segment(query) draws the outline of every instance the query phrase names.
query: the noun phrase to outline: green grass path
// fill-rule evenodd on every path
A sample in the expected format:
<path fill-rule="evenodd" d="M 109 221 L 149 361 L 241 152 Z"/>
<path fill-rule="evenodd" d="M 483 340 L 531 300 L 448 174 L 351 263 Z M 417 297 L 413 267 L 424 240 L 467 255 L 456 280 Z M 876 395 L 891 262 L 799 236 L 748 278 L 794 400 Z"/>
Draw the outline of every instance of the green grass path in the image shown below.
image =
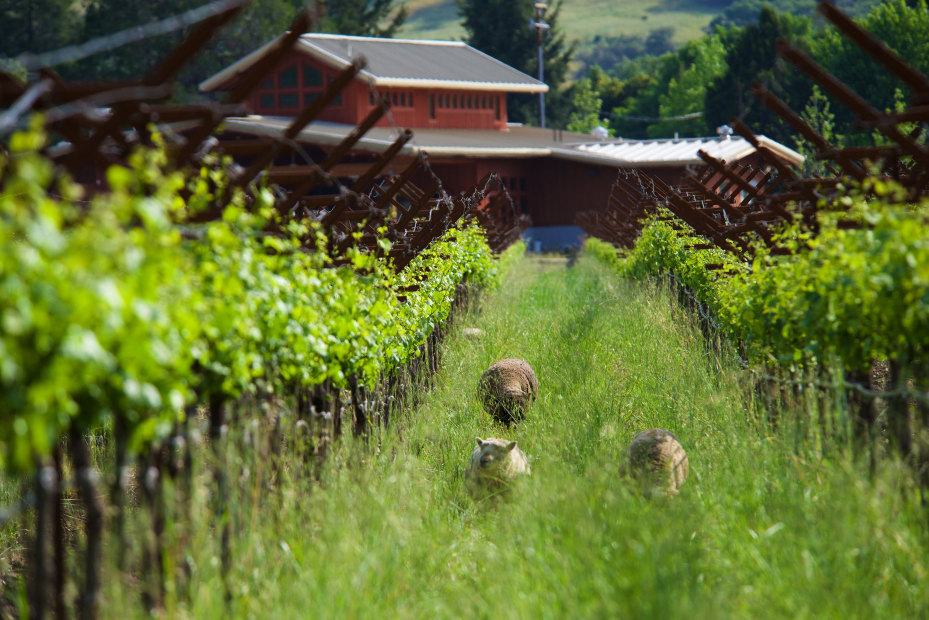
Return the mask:
<path fill-rule="evenodd" d="M 591 257 L 583 256 L 574 269 L 521 258 L 479 310 L 455 322 L 435 386 L 420 406 L 379 439 L 379 452 L 343 441 L 320 485 L 294 482 L 270 494 L 240 497 L 241 524 L 234 542 L 233 608 L 235 616 L 263 618 L 761 618 L 929 618 L 929 548 L 925 513 L 916 509 L 896 467 L 886 466 L 869 481 L 842 449 L 827 450 L 801 418 L 784 414 L 776 435 L 754 419 L 735 367 L 713 372 L 699 334 L 661 292 L 621 279 Z M 638 495 L 617 475 L 625 446 L 638 431 L 655 426 L 674 431 L 689 454 L 691 475 L 677 498 L 648 500 Z M 463 475 L 476 435 L 515 438 L 531 460 L 532 473 L 508 500 L 491 505 L 475 504 L 465 491 Z M 474 391 L 482 370 L 501 357 L 523 357 L 536 369 L 542 391 L 527 420 L 512 432 L 497 427 L 481 410 Z M 169 610 L 176 616 L 217 617 L 225 614 L 215 559 L 204 533 L 192 608 Z M 472 341 L 461 336 L 462 327 L 481 327 L 486 336 Z"/>

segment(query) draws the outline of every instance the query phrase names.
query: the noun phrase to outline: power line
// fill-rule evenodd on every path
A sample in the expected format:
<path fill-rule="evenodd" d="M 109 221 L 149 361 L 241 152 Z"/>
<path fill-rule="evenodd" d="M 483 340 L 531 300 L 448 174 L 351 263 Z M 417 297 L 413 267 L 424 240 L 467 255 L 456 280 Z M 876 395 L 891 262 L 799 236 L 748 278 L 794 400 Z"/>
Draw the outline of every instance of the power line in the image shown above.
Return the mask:
<path fill-rule="evenodd" d="M 643 122 L 653 122 L 674 121 L 689 120 L 699 118 L 704 115 L 704 111 L 700 111 L 677 116 L 665 117 L 648 117 L 629 115 L 612 115 L 612 118 L 629 120 Z"/>

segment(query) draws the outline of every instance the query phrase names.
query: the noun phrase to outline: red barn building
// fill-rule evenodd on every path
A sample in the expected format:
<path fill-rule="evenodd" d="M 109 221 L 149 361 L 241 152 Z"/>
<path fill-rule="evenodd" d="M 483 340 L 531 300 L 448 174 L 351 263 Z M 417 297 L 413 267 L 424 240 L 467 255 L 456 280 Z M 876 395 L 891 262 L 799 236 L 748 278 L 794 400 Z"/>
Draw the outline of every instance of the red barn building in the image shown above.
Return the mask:
<path fill-rule="evenodd" d="M 360 123 L 373 108 L 379 94 L 391 103 L 392 121 L 398 125 L 414 128 L 505 130 L 507 126 L 506 93 L 545 93 L 549 90 L 545 84 L 461 42 L 388 39 L 311 33 L 301 36 L 295 47 L 259 88 L 250 95 L 248 102 L 255 114 L 293 117 L 321 93 L 327 84 L 356 58 L 364 57 L 368 64 L 337 100 L 321 115 L 320 120 L 353 125 Z M 269 47 L 269 43 L 201 84 L 202 91 L 224 90 L 233 87 L 239 74 L 258 60 Z M 387 125 L 389 121 L 382 119 L 381 126 Z"/>
<path fill-rule="evenodd" d="M 644 168 L 672 184 L 680 180 L 688 167 L 703 165 L 696 152 L 700 149 L 729 162 L 753 158 L 756 150 L 743 139 L 730 137 L 653 140 L 598 140 L 587 135 L 507 123 L 506 93 L 546 93 L 548 86 L 461 42 L 385 39 L 312 33 L 303 35 L 295 47 L 248 98 L 251 115 L 226 121 L 227 137 L 281 136 L 291 120 L 323 90 L 326 84 L 358 57 L 365 57 L 367 65 L 323 114 L 295 138 L 308 148 L 323 152 L 341 141 L 374 107 L 378 95 L 391 102 L 391 112 L 357 143 L 354 154 L 360 164 L 387 149 L 403 129 L 413 128 L 415 138 L 402 149 L 397 166 L 425 151 L 432 171 L 450 194 L 471 187 L 489 171 L 499 173 L 517 204 L 534 222 L 527 235 L 545 247 L 561 247 L 577 243 L 580 233 L 574 222 L 576 212 L 604 208 L 619 168 Z M 243 70 L 260 60 L 272 43 L 268 44 L 200 84 L 202 91 L 234 89 Z M 794 164 L 803 157 L 778 143 L 762 138 L 766 146 Z M 350 169 L 339 173 L 351 177 Z"/>

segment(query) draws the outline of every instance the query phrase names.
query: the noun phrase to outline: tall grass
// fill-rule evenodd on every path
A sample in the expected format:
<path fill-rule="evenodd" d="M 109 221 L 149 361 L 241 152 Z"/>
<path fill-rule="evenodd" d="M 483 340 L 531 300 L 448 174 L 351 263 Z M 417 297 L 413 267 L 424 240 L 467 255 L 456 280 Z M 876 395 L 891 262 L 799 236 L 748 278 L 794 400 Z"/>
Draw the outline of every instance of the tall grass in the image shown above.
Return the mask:
<path fill-rule="evenodd" d="M 417 409 L 394 419 L 394 429 L 364 441 L 343 440 L 318 472 L 318 483 L 298 458 L 289 459 L 270 485 L 262 472 L 268 465 L 243 446 L 230 457 L 244 472 L 232 482 L 230 511 L 234 529 L 229 603 L 225 603 L 217 541 L 206 490 L 191 499 L 192 523 L 169 531 L 185 536 L 190 554 L 190 602 L 180 602 L 169 579 L 167 617 L 347 618 L 593 618 L 642 617 L 903 618 L 929 617 L 927 513 L 918 507 L 905 470 L 893 463 L 881 464 L 872 475 L 843 445 L 827 450 L 804 414 L 781 411 L 776 432 L 754 412 L 737 370 L 726 358 L 711 363 L 700 335 L 662 291 L 624 281 L 587 255 L 572 269 L 522 258 L 508 273 L 501 290 L 455 324 L 434 386 Z M 691 474 L 674 499 L 643 499 L 618 475 L 624 448 L 636 433 L 651 426 L 674 431 L 689 454 Z M 501 429 L 482 411 L 474 390 L 482 370 L 501 357 L 523 357 L 534 367 L 542 390 L 527 419 L 514 430 Z M 464 489 L 464 471 L 476 435 L 515 438 L 531 460 L 532 474 L 504 498 L 476 504 Z M 115 618 L 138 612 L 131 583 L 115 577 L 108 580 L 106 614 Z M 464 339 L 462 327 L 481 327 L 483 338 Z"/>

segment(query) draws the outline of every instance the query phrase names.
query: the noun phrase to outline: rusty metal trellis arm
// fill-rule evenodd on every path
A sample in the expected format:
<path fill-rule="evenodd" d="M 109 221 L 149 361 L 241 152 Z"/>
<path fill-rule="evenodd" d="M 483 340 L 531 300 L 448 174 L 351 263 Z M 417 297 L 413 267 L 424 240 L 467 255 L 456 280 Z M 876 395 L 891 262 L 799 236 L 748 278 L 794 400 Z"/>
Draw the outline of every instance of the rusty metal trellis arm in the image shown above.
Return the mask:
<path fill-rule="evenodd" d="M 803 52 L 784 40 L 778 40 L 777 45 L 778 52 L 812 79 L 820 84 L 837 98 L 862 120 L 866 122 L 876 122 L 884 115 L 872 107 L 862 98 L 835 77 L 830 74 Z M 929 169 L 929 151 L 907 136 L 900 132 L 896 125 L 880 125 L 876 126 L 880 132 L 898 144 L 905 153 L 918 161 L 924 168 Z"/>
<path fill-rule="evenodd" d="M 765 161 L 776 169 L 780 178 L 788 184 L 797 180 L 797 174 L 774 153 L 760 143 L 754 133 L 740 119 L 734 118 L 729 122 L 735 132 L 744 138 L 752 145 Z M 792 216 L 779 204 L 775 201 L 769 200 L 767 202 L 769 208 L 780 214 L 786 219 L 790 220 Z"/>
<path fill-rule="evenodd" d="M 330 169 L 343 158 L 346 153 L 374 126 L 387 111 L 386 104 L 382 103 L 372 110 L 360 125 L 356 126 L 349 135 L 345 138 L 332 150 L 316 172 L 312 174 L 293 191 L 279 203 L 277 208 L 281 212 L 288 212 L 301 197 L 307 194 L 323 180 Z"/>
<path fill-rule="evenodd" d="M 754 195 L 757 190 L 740 176 L 728 168 L 724 162 L 713 157 L 701 149 L 697 155 L 725 179 L 735 186 L 733 193 L 742 190 Z M 710 200 L 720 205 L 731 220 L 741 220 L 744 214 L 739 208 L 735 207 L 726 196 L 720 195 L 705 185 L 698 177 L 691 175 L 689 180 L 695 184 L 709 196 Z"/>
<path fill-rule="evenodd" d="M 302 34 L 311 28 L 315 22 L 314 15 L 308 10 L 302 10 L 292 24 L 289 31 L 275 42 L 270 51 L 242 74 L 240 81 L 236 86 L 224 99 L 224 103 L 233 104 L 241 102 L 265 77 L 267 73 L 293 46 Z M 187 145 L 177 155 L 177 161 L 183 163 L 188 161 L 215 129 L 215 125 L 203 124 L 190 134 Z"/>
<path fill-rule="evenodd" d="M 826 152 L 834 152 L 833 145 L 806 123 L 799 115 L 794 112 L 778 97 L 759 82 L 754 82 L 751 87 L 751 92 L 755 97 L 792 127 L 813 145 L 819 153 Z M 867 171 L 849 157 L 842 155 L 840 150 L 835 160 L 842 166 L 846 173 L 858 180 L 864 179 L 867 175 Z"/>
<path fill-rule="evenodd" d="M 366 65 L 366 61 L 358 58 L 339 74 L 328 86 L 325 91 L 308 106 L 304 108 L 284 132 L 283 139 L 276 142 L 252 163 L 235 181 L 235 186 L 244 187 L 253 180 L 289 145 L 291 141 L 329 105 Z"/>
<path fill-rule="evenodd" d="M 149 85 L 163 84 L 175 76 L 181 68 L 185 64 L 212 39 L 215 33 L 235 17 L 251 0 L 227 0 L 226 8 L 204 20 L 150 72 L 143 81 Z"/>
<path fill-rule="evenodd" d="M 745 191 L 746 197 L 742 202 L 742 208 L 755 200 L 758 196 L 763 194 L 770 179 L 770 175 L 760 170 L 754 169 L 750 169 L 750 173 L 745 177 L 736 173 L 722 161 L 713 157 L 701 149 L 698 153 L 698 156 L 707 163 L 710 169 L 715 171 L 729 180 L 735 187 L 734 191 Z M 762 176 L 756 181 L 756 185 L 752 185 L 751 181 L 760 175 Z M 739 210 L 739 217 L 743 217 L 744 213 Z"/>
<path fill-rule="evenodd" d="M 266 78 L 269 69 L 277 65 L 279 60 L 291 49 L 302 34 L 311 29 L 318 21 L 316 14 L 307 9 L 300 12 L 300 13 L 291 25 L 288 32 L 279 39 L 272 47 L 271 51 L 267 53 L 257 62 L 246 70 L 241 77 L 241 80 L 225 99 L 226 103 L 233 103 L 241 101 L 257 87 L 260 82 Z"/>
<path fill-rule="evenodd" d="M 415 173 L 420 169 L 422 162 L 420 159 L 416 159 L 405 169 L 403 173 L 391 182 L 387 190 L 382 193 L 374 203 L 374 208 L 381 209 L 386 208 L 395 195 L 406 185 Z M 333 209 L 322 218 L 321 222 L 324 227 L 330 227 L 334 225 L 341 216 L 345 208 L 344 200 L 336 203 Z"/>
<path fill-rule="evenodd" d="M 358 192 L 362 192 L 382 171 L 393 159 L 400 151 L 413 137 L 412 131 L 406 129 L 380 157 L 377 161 L 372 164 L 365 173 L 359 177 L 353 185 L 352 190 Z"/>
<path fill-rule="evenodd" d="M 821 1 L 817 8 L 835 27 L 875 60 L 895 75 L 909 87 L 913 94 L 910 102 L 914 104 L 929 103 L 929 77 L 914 69 L 884 43 L 862 28 L 830 2 Z"/>

